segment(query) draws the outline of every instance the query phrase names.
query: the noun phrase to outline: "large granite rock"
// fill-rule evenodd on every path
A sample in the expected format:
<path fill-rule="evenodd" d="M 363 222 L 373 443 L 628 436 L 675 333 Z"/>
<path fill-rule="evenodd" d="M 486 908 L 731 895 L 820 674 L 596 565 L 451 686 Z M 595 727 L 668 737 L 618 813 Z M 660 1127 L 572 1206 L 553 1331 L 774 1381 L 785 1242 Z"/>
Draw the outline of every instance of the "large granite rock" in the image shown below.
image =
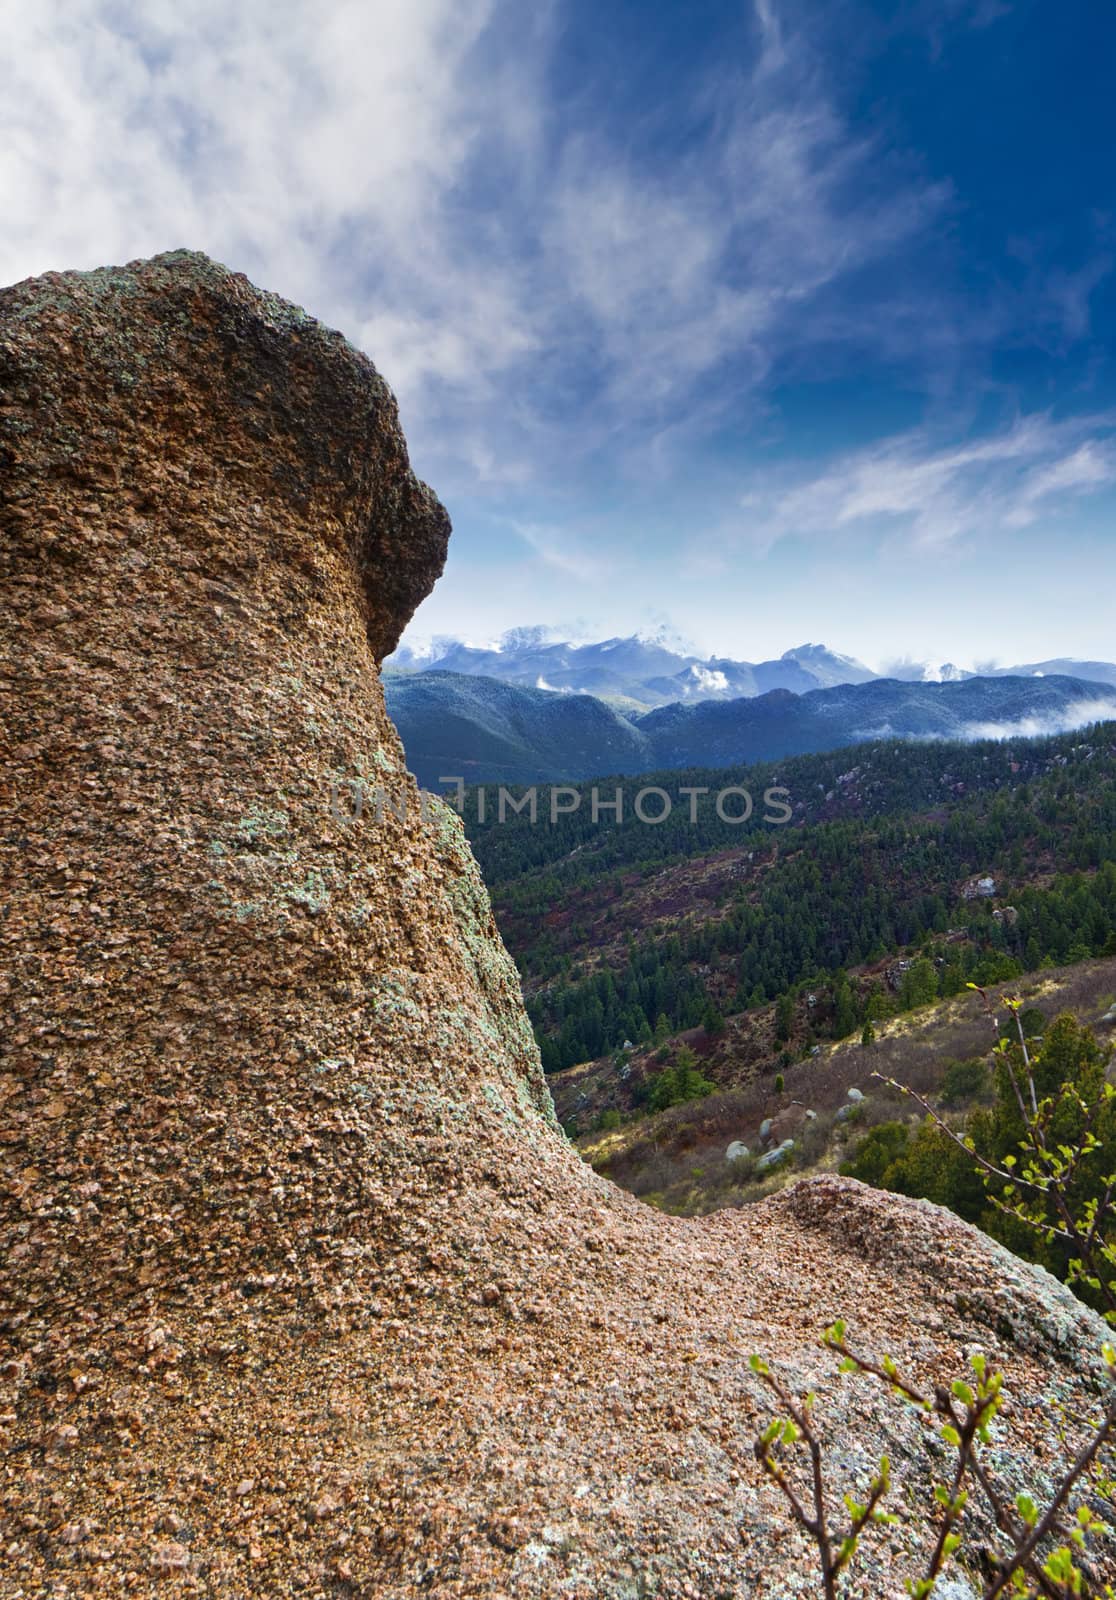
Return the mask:
<path fill-rule="evenodd" d="M 200 256 L 178 253 L 118 270 L 49 276 L 0 293 L 0 860 L 0 1596 L 134 1595 L 172 1586 L 208 1596 L 768 1596 L 816 1593 L 812 1555 L 759 1475 L 751 1445 L 767 1408 L 746 1363 L 760 1349 L 796 1384 L 815 1386 L 839 1489 L 856 1487 L 884 1447 L 924 1504 L 928 1479 L 916 1425 L 817 1350 L 821 1326 L 843 1311 L 862 1347 L 898 1354 L 924 1383 L 955 1375 L 975 1341 L 1005 1364 L 1014 1413 L 1004 1472 L 1040 1495 L 1061 1454 L 1056 1406 L 1090 1410 L 1102 1327 L 1062 1289 L 937 1209 L 827 1178 L 699 1223 L 659 1216 L 589 1172 L 556 1128 L 514 973 L 456 818 L 443 806 L 421 814 L 383 705 L 377 665 L 441 570 L 449 521 L 410 470 L 391 395 L 368 361 L 308 317 Z M 397 804 L 355 820 L 329 798 L 348 779 L 388 787 Z M 899 1572 L 880 1546 L 858 1580 L 864 1595 L 900 1593 Z M 923 1545 L 932 1533 L 914 1513 L 898 1544 Z"/>

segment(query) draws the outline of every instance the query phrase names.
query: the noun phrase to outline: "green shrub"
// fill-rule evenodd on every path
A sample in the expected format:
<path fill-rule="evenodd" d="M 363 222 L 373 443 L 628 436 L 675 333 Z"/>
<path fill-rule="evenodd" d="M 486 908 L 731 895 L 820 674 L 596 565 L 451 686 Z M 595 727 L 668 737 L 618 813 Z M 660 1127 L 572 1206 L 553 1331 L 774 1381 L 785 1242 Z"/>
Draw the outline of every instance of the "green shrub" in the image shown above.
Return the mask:
<path fill-rule="evenodd" d="M 893 1121 L 879 1124 L 871 1129 L 858 1143 L 848 1159 L 839 1166 L 841 1175 L 850 1176 L 878 1188 L 886 1187 L 883 1176 L 906 1151 L 909 1140 L 909 1130 L 905 1123 Z"/>
<path fill-rule="evenodd" d="M 930 1003 L 938 997 L 939 991 L 938 975 L 933 961 L 923 957 L 914 962 L 903 976 L 900 993 L 900 998 L 904 1009 L 913 1009 Z"/>
<path fill-rule="evenodd" d="M 979 1059 L 950 1061 L 943 1075 L 940 1092 L 942 1103 L 948 1107 L 954 1107 L 977 1098 L 988 1088 L 988 1072 L 985 1062 Z"/>
<path fill-rule="evenodd" d="M 707 1033 L 712 1036 L 717 1036 L 724 1033 L 726 1025 L 724 1017 L 720 1010 L 711 1001 L 705 1008 L 702 1019 L 702 1026 Z"/>
<path fill-rule="evenodd" d="M 1116 1326 L 1116 1089 L 1106 1079 L 1108 1051 L 1071 1015 L 1058 1016 L 1032 1051 L 1017 998 L 1004 999 L 1013 1019 L 1005 1037 L 989 996 L 980 996 L 1000 1039 L 994 1053 L 994 1103 L 972 1113 L 962 1134 L 910 1090 L 928 1116 L 912 1136 L 902 1123 L 881 1123 L 871 1130 L 841 1172 L 879 1180 L 882 1186 L 935 1200 L 980 1223 L 1011 1248 L 1056 1270 L 1078 1294 Z M 990 1369 L 983 1352 L 970 1352 L 971 1377 L 925 1392 L 901 1374 L 895 1361 L 850 1349 L 843 1318 L 823 1334 L 823 1344 L 841 1359 L 841 1371 L 872 1378 L 920 1410 L 936 1449 L 957 1450 L 951 1489 L 940 1483 L 933 1489 L 938 1537 L 923 1569 L 904 1583 L 908 1595 L 927 1600 L 964 1541 L 962 1518 L 971 1489 L 982 1496 L 996 1530 L 993 1560 L 983 1548 L 986 1600 L 1005 1595 L 1064 1597 L 1116 1593 L 1111 1584 L 1093 1590 L 1086 1537 L 1106 1530 L 1089 1505 L 1111 1490 L 1111 1445 L 1116 1426 L 1116 1347 L 1101 1347 L 1111 1384 L 1090 1422 L 1091 1437 L 1059 1464 L 1044 1509 L 1028 1491 L 1010 1500 L 980 1459 L 1002 1402 L 1003 1375 Z M 785 1497 L 795 1523 L 816 1543 L 825 1600 L 853 1591 L 840 1582 L 866 1532 L 892 1527 L 901 1519 L 878 1509 L 892 1490 L 889 1457 L 883 1456 L 862 1500 L 843 1494 L 848 1521 L 832 1522 L 823 1474 L 830 1467 L 813 1416 L 814 1395 L 800 1402 L 758 1352 L 749 1363 L 776 1402 L 777 1412 L 756 1439 L 755 1457 Z M 1082 1499 L 1072 1516 L 1059 1520 L 1075 1488 Z"/>
<path fill-rule="evenodd" d="M 664 1110 L 671 1106 L 703 1098 L 714 1092 L 716 1085 L 703 1076 L 698 1069 L 694 1054 L 684 1046 L 679 1052 L 673 1065 L 648 1080 L 649 1089 L 648 1104 L 653 1112 Z"/>
<path fill-rule="evenodd" d="M 950 1209 L 967 1221 L 988 1227 L 986 1189 L 970 1154 L 955 1141 L 944 1127 L 927 1116 L 910 1138 L 906 1150 L 883 1172 L 880 1186 L 916 1198 L 925 1198 Z"/>

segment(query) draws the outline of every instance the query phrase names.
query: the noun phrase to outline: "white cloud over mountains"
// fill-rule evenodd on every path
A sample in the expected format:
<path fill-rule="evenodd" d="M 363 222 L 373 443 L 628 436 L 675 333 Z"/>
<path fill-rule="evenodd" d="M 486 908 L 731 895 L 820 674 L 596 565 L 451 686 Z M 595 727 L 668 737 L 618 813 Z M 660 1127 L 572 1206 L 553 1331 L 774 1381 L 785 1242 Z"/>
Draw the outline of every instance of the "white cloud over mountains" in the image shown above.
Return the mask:
<path fill-rule="evenodd" d="M 634 130 L 611 127 L 608 84 L 584 83 L 580 96 L 558 100 L 550 80 L 558 13 L 488 0 L 194 0 L 2 0 L 5 68 L 0 96 L 0 282 L 50 269 L 114 263 L 182 245 L 204 249 L 337 323 L 371 354 L 397 389 L 422 454 L 449 464 L 462 485 L 518 482 L 601 439 L 652 435 L 701 391 L 723 385 L 726 403 L 763 379 L 779 349 L 806 336 L 809 301 L 828 285 L 914 236 L 939 214 L 948 191 L 897 169 L 881 182 L 887 152 L 844 128 L 806 47 L 769 0 L 757 0 L 748 64 L 735 59 Z M 703 122 L 701 138 L 671 141 L 660 136 L 686 111 Z"/>
<path fill-rule="evenodd" d="M 968 724 L 960 736 L 970 742 L 988 739 L 1036 738 L 1074 731 L 1092 724 L 1116 719 L 1116 696 L 1070 702 L 1061 712 L 1030 716 L 1005 723 L 990 721 Z"/>

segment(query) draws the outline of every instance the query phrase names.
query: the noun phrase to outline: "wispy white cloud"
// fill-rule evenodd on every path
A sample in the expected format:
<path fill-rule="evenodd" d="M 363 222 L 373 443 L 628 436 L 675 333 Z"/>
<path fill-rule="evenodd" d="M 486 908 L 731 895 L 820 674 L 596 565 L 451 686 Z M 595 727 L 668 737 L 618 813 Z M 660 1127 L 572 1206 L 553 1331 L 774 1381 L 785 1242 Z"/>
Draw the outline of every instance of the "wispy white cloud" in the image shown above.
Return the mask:
<path fill-rule="evenodd" d="M 761 66 L 769 69 L 782 64 L 785 59 L 783 44 L 783 31 L 779 15 L 774 0 L 755 0 L 755 15 L 762 42 Z"/>
<path fill-rule="evenodd" d="M 1076 730 L 1094 723 L 1116 719 L 1116 696 L 1070 702 L 1060 712 L 1030 716 L 1010 722 L 981 722 L 968 725 L 961 736 L 972 741 L 984 739 L 1008 739 L 1022 737 L 1042 737 Z"/>
<path fill-rule="evenodd" d="M 1066 454 L 1056 454 L 1054 459 L 1029 471 L 1017 488 L 1013 503 L 1006 510 L 1004 521 L 1008 527 L 1023 527 L 1036 520 L 1044 506 L 1066 496 L 1087 495 L 1116 482 L 1116 439 L 1110 435 L 1103 438 L 1089 438 Z"/>
<path fill-rule="evenodd" d="M 986 720 L 969 722 L 947 731 L 913 735 L 915 741 L 929 744 L 958 741 L 1009 740 L 1046 737 L 1078 730 L 1096 723 L 1116 719 L 1116 697 L 1098 697 L 1069 702 L 1060 710 L 1034 714 L 1007 721 Z M 858 728 L 856 738 L 863 740 L 911 738 L 909 733 L 897 730 L 889 721 L 869 728 Z"/>
<path fill-rule="evenodd" d="M 42 0 L 33 6 L 4 3 L 5 75 L 0 110 L 0 171 L 5 223 L 0 240 L 0 281 L 48 270 L 117 262 L 183 245 L 205 250 L 304 303 L 366 345 L 414 407 L 431 380 L 483 395 L 494 374 L 528 355 L 538 339 L 520 281 L 494 254 L 464 256 L 453 202 L 472 169 L 479 143 L 503 136 L 503 117 L 523 135 L 518 100 L 530 91 L 527 72 L 514 83 L 474 63 L 495 14 L 495 0 L 327 0 L 309 7 L 297 0 L 196 0 Z"/>
<path fill-rule="evenodd" d="M 590 552 L 565 528 L 515 521 L 510 524 L 517 535 L 539 559 L 544 566 L 564 576 L 586 583 L 599 581 L 611 570 L 612 562 L 601 552 Z"/>
<path fill-rule="evenodd" d="M 830 100 L 810 44 L 774 0 L 755 0 L 754 56 L 694 85 L 646 127 L 617 136 L 604 86 L 589 84 L 572 125 L 547 87 L 555 20 L 547 5 L 526 13 L 506 0 L 285 0 L 199 0 L 187 7 L 174 0 L 3 0 L 6 66 L 0 110 L 0 184 L 4 197 L 0 281 L 56 268 L 117 262 L 183 244 L 208 250 L 340 325 L 372 354 L 398 391 L 419 456 L 460 484 L 499 486 L 509 475 L 491 464 L 507 455 L 513 482 L 615 441 L 649 438 L 698 397 L 707 412 L 761 384 L 780 351 L 807 337 L 806 307 L 827 286 L 918 236 L 941 212 L 948 191 L 897 169 L 879 182 L 888 154 L 869 139 L 852 137 Z M 662 137 L 681 112 L 705 119 L 699 142 Z"/>
<path fill-rule="evenodd" d="M 1089 333 L 1091 322 L 1091 296 L 1111 272 L 1114 264 L 1112 256 L 1105 252 L 1093 256 L 1074 272 L 1056 268 L 1046 276 L 1045 290 L 1047 298 L 1059 317 L 1063 334 L 1067 340 L 1076 340 Z"/>
<path fill-rule="evenodd" d="M 928 40 L 934 58 L 938 59 L 945 53 L 951 29 L 983 30 L 1011 15 L 1016 0 L 908 0 L 895 15 L 894 22 L 906 27 L 921 26 Z"/>
<path fill-rule="evenodd" d="M 1020 418 L 1011 426 L 972 443 L 943 445 L 922 428 L 845 456 L 818 472 L 791 484 L 779 476 L 752 485 L 742 499 L 738 535 L 755 548 L 766 549 L 787 536 L 831 536 L 843 529 L 877 529 L 929 549 L 946 546 L 966 537 L 1028 526 L 1041 515 L 1056 516 L 1068 503 L 1116 484 L 1116 414 L 1107 413 L 1057 421 L 1042 413 Z"/>
<path fill-rule="evenodd" d="M 776 360 L 790 349 L 809 347 L 816 333 L 811 303 L 829 287 L 906 246 L 940 219 L 951 198 L 948 184 L 924 182 L 896 169 L 881 183 L 887 152 L 871 138 L 853 137 L 826 97 L 807 43 L 781 26 L 771 0 L 757 0 L 761 53 L 748 73 L 736 68 L 704 86 L 698 103 L 712 130 L 700 145 L 650 169 L 628 151 L 615 151 L 587 132 L 565 142 L 541 228 L 545 257 L 566 287 L 560 317 L 587 346 L 599 374 L 597 426 L 668 424 L 696 398 L 704 417 L 761 385 Z M 855 334 L 886 341 L 890 311 L 882 306 Z"/>

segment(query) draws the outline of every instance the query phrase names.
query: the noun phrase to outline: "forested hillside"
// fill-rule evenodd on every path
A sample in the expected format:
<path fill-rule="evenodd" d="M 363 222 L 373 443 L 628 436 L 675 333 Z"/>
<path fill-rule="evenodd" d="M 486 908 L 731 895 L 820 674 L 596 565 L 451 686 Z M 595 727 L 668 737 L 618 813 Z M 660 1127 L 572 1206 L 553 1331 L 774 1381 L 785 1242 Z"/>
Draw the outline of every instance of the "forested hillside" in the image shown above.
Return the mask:
<path fill-rule="evenodd" d="M 1066 964 L 1116 949 L 1116 724 L 1102 724 L 1083 734 L 1009 744 L 918 745 L 889 741 L 730 772 L 693 770 L 643 778 L 675 797 L 671 815 L 656 827 L 630 819 L 631 781 L 625 821 L 600 808 L 594 822 L 587 785 L 579 810 L 552 823 L 545 789 L 535 825 L 526 816 L 480 821 L 466 800 L 467 826 L 492 894 L 503 935 L 518 962 L 548 1072 L 703 1024 L 715 1034 L 725 1015 L 781 1001 L 780 1030 L 792 1052 L 820 1038 L 843 1038 L 883 1014 L 1049 964 Z M 718 815 L 714 797 L 727 783 L 747 788 L 756 802 L 751 820 L 735 824 Z M 765 821 L 764 793 L 784 789 L 792 818 L 784 826 Z M 791 1025 L 799 988 L 811 986 L 808 1038 Z M 745 809 L 739 796 L 723 806 L 727 815 Z M 613 798 L 613 786 L 600 782 L 600 798 Z"/>

